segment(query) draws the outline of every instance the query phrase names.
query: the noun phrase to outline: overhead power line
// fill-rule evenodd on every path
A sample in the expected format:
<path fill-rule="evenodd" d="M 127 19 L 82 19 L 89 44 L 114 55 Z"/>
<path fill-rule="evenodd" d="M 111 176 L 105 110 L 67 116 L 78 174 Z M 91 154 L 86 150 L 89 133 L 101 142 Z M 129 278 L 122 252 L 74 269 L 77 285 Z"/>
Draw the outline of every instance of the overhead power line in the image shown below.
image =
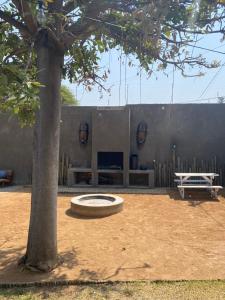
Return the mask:
<path fill-rule="evenodd" d="M 192 100 L 179 102 L 180 103 L 186 103 L 199 102 L 213 100 L 218 99 L 218 97 L 211 97 L 207 98 L 195 99 Z M 225 96 L 219 96 L 221 97 L 225 97 Z"/>
<path fill-rule="evenodd" d="M 208 51 L 211 52 L 225 55 L 225 52 L 218 51 L 216 50 L 203 47 L 194 45 L 192 45 L 188 43 L 183 42 L 184 45 L 195 48 Z"/>
<path fill-rule="evenodd" d="M 222 69 L 225 65 L 225 64 L 222 64 L 221 66 L 214 75 L 209 82 L 206 87 L 201 94 L 198 99 L 200 99 L 205 93 L 208 89 L 210 85 L 211 85 L 218 75 Z"/>
<path fill-rule="evenodd" d="M 216 47 L 215 49 L 211 49 L 200 46 L 192 45 L 186 42 L 182 42 L 182 44 L 193 48 L 204 50 L 211 52 L 220 54 L 225 55 L 225 52 L 223 52 L 216 50 L 214 50 L 220 47 Z M 93 18 L 86 16 L 84 16 L 84 18 L 97 22 L 106 24 L 111 26 L 120 28 L 121 29 L 125 29 L 125 27 L 124 26 L 109 22 L 99 19 Z"/>
<path fill-rule="evenodd" d="M 144 101 L 144 103 L 152 103 L 150 102 L 157 104 L 187 104 L 196 102 L 200 102 L 212 100 L 218 99 L 218 97 L 208 97 L 210 98 L 194 99 L 185 101 L 187 100 L 174 100 L 174 102 L 173 103 L 169 102 L 169 103 L 164 100 L 157 100 L 157 103 L 156 100 L 152 99 L 148 99 L 148 101 Z M 225 97 L 225 96 L 219 96 L 221 97 Z"/>
<path fill-rule="evenodd" d="M 175 66 L 173 66 L 173 72 L 172 81 L 171 96 L 171 104 L 173 104 L 174 100 L 174 83 L 175 79 L 174 81 L 175 77 Z"/>

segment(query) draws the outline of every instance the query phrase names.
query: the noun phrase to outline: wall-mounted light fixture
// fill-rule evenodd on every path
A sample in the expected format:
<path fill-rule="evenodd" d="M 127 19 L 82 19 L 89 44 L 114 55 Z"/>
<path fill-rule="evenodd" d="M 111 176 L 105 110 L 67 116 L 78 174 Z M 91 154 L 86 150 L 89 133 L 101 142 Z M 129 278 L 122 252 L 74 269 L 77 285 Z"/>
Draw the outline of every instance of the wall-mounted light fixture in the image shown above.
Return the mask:
<path fill-rule="evenodd" d="M 138 146 L 140 146 L 144 144 L 146 140 L 147 134 L 147 123 L 145 122 L 140 122 L 138 125 L 136 135 L 136 139 Z"/>
<path fill-rule="evenodd" d="M 89 132 L 89 128 L 88 123 L 84 122 L 83 122 L 80 123 L 79 132 L 79 139 L 80 143 L 84 145 L 87 144 L 88 140 Z"/>

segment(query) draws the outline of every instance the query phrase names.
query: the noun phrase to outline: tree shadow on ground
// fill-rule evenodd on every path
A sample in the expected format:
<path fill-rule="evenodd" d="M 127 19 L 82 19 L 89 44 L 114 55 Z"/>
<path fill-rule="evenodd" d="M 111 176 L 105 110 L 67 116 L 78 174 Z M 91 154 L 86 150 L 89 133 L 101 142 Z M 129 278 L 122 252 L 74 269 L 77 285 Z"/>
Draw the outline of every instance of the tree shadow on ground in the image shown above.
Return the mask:
<path fill-rule="evenodd" d="M 28 270 L 22 265 L 20 267 L 18 264 L 19 259 L 24 255 L 25 251 L 25 247 L 5 247 L 4 249 L 0 249 L 0 283 L 5 282 L 30 282 L 48 280 L 52 281 L 63 280 L 67 280 L 67 272 L 72 269 L 77 267 L 79 264 L 77 258 L 77 252 L 75 248 L 72 248 L 72 250 L 59 253 L 58 266 L 51 272 L 47 273 L 36 271 L 36 272 Z"/>
<path fill-rule="evenodd" d="M 101 274 L 102 273 L 91 270 L 87 269 L 81 269 L 80 271 L 79 280 L 88 280 L 86 279 L 94 281 L 101 279 L 99 278 L 103 278 L 101 276 Z"/>
<path fill-rule="evenodd" d="M 9 247 L 9 248 L 3 248 L 5 249 L 0 248 L 0 267 L 1 273 L 9 269 L 11 265 L 17 263 L 17 259 L 21 256 L 22 256 L 24 249 L 24 247 L 16 247 L 18 248 L 13 247 Z M 5 241 L 5 242 L 1 244 L 1 248 L 3 246 L 5 247 L 5 244 L 9 241 Z"/>
<path fill-rule="evenodd" d="M 147 269 L 151 268 L 151 267 L 148 263 L 144 263 L 143 265 L 135 267 L 124 267 L 124 264 L 123 264 L 115 269 L 112 274 L 108 275 L 109 271 L 105 269 L 95 271 L 88 269 L 81 269 L 80 271 L 79 280 L 86 280 L 95 281 L 102 280 L 107 281 L 114 280 L 114 277 L 118 276 L 121 272 L 122 271 L 130 270 Z"/>
<path fill-rule="evenodd" d="M 77 251 L 73 246 L 71 251 L 67 251 L 59 253 L 58 257 L 59 261 L 59 263 L 58 267 L 60 268 L 64 267 L 68 269 L 72 269 L 78 266 Z"/>
<path fill-rule="evenodd" d="M 73 269 L 78 268 L 76 273 L 72 279 L 84 281 L 93 281 L 102 280 L 105 274 L 105 270 L 92 270 L 88 268 L 81 268 L 80 264 L 77 257 L 78 252 L 77 249 L 73 248 L 69 251 L 60 252 L 58 258 L 58 264 L 56 268 L 51 272 L 47 273 L 36 271 L 27 270 L 24 266 L 18 266 L 18 261 L 22 256 L 25 252 L 25 247 L 10 248 L 0 249 L 0 283 L 6 283 L 19 282 L 24 283 L 45 281 L 50 282 L 55 282 L 55 283 L 67 280 L 72 278 L 67 274 Z M 118 271 L 115 272 L 115 275 L 109 276 L 109 279 L 119 273 L 123 268 L 118 268 Z"/>
<path fill-rule="evenodd" d="M 10 248 L 0 249 L 0 283 L 8 283 L 19 282 L 24 283 L 45 281 L 50 282 L 55 282 L 55 283 L 63 281 L 70 279 L 85 281 L 112 280 L 113 280 L 123 271 L 129 270 L 146 269 L 152 267 L 147 263 L 142 264 L 144 265 L 133 267 L 124 267 L 124 264 L 120 266 L 113 270 L 111 275 L 108 273 L 111 271 L 104 269 L 100 269 L 94 270 L 90 268 L 81 268 L 81 264 L 77 257 L 78 252 L 77 249 L 73 248 L 69 251 L 66 251 L 59 253 L 59 263 L 56 269 L 49 273 L 37 272 L 32 271 L 28 270 L 21 266 L 18 266 L 18 261 L 25 251 L 24 247 Z M 72 279 L 68 274 L 77 267 L 77 272 L 75 272 Z"/>
<path fill-rule="evenodd" d="M 119 274 L 121 271 L 130 270 L 144 269 L 148 269 L 151 268 L 151 265 L 147 264 L 149 263 L 145 263 L 141 266 L 133 267 L 123 267 L 123 265 L 122 265 L 116 269 L 114 273 L 109 276 L 105 277 L 104 280 L 109 280 L 118 275 L 119 275 Z"/>

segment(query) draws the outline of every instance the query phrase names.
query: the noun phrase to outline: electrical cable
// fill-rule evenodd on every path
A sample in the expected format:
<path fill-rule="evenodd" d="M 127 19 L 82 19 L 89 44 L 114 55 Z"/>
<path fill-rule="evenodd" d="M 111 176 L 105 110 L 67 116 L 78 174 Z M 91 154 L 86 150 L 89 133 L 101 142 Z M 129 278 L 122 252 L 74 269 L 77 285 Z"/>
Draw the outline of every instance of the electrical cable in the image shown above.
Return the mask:
<path fill-rule="evenodd" d="M 121 103 L 121 84 L 122 70 L 122 51 L 121 49 L 121 53 L 119 58 L 120 62 L 119 77 L 119 107 Z"/>
<path fill-rule="evenodd" d="M 209 82 L 206 87 L 203 91 L 199 97 L 199 99 L 203 96 L 209 87 L 218 75 L 222 69 L 225 65 L 225 64 L 222 64 L 221 66 L 214 75 Z"/>
<path fill-rule="evenodd" d="M 172 82 L 171 97 L 171 104 L 173 104 L 174 98 L 174 81 L 175 75 L 174 77 L 175 73 L 175 66 L 173 66 L 173 71 Z"/>
<path fill-rule="evenodd" d="M 127 56 L 124 52 L 125 58 L 125 64 L 124 68 L 126 69 L 124 69 L 125 75 L 124 73 L 125 78 L 124 82 L 125 94 L 125 102 L 126 104 L 127 92 Z"/>
<path fill-rule="evenodd" d="M 141 105 L 142 99 L 142 67 L 140 62 L 139 77 L 139 91 L 140 103 Z M 141 57 L 142 49 L 142 43 L 141 34 L 140 36 L 140 43 L 139 47 L 140 55 Z"/>

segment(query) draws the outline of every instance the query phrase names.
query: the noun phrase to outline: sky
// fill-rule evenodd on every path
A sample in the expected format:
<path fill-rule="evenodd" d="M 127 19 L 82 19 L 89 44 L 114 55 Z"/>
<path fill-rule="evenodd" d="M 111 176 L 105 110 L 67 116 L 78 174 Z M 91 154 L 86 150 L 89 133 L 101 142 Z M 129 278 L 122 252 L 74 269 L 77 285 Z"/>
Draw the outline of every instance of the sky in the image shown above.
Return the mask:
<path fill-rule="evenodd" d="M 75 83 L 71 84 L 67 81 L 63 82 L 73 91 L 79 101 L 81 106 L 114 106 L 130 104 L 172 103 L 214 103 L 218 101 L 217 96 L 225 96 L 225 86 L 224 82 L 225 72 L 225 66 L 214 69 L 204 69 L 205 75 L 201 77 L 188 78 L 182 76 L 179 70 L 175 70 L 173 75 L 173 67 L 170 67 L 166 70 L 167 76 L 161 71 L 155 72 L 149 79 L 146 73 L 142 71 L 141 76 L 136 74 L 140 71 L 137 61 L 133 57 L 134 67 L 125 67 L 125 56 L 122 54 L 121 75 L 120 77 L 120 66 L 119 57 L 122 52 L 114 50 L 101 56 L 100 66 L 105 67 L 110 69 L 110 73 L 109 77 L 105 83 L 105 88 L 110 88 L 110 94 L 105 92 L 102 99 L 96 86 L 91 92 L 86 91 L 83 86 L 77 86 Z M 197 54 L 201 53 L 209 62 L 215 60 L 220 61 L 221 65 L 225 63 L 225 42 L 221 41 L 221 35 L 213 35 L 211 34 L 203 38 L 195 45 L 209 49 L 214 49 L 224 53 L 220 54 L 204 50 L 195 49 L 193 54 Z M 173 76 L 174 74 L 174 85 L 172 93 Z M 190 53 L 193 49 L 189 47 Z"/>

